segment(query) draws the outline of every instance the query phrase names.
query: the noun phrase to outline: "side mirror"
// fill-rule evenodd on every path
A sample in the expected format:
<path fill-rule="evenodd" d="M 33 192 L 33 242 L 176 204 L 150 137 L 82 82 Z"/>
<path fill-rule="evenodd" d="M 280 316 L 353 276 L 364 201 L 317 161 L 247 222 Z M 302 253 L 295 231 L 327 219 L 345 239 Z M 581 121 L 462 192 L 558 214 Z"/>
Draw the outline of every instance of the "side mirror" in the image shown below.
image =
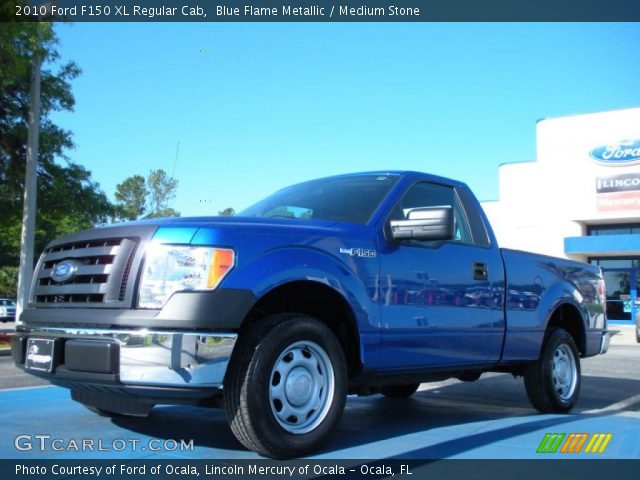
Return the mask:
<path fill-rule="evenodd" d="M 439 206 L 437 207 L 417 208 L 410 211 L 406 220 L 394 220 L 390 221 L 391 235 L 394 240 L 405 240 L 409 239 L 420 240 L 453 240 L 453 217 L 452 208 L 448 206 Z"/>

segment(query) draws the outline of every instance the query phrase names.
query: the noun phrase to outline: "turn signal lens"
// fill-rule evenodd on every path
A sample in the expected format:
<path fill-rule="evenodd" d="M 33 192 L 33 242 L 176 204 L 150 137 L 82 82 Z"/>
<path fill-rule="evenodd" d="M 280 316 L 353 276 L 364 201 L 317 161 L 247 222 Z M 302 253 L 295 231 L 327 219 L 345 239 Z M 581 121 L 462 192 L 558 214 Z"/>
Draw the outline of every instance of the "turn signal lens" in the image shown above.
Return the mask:
<path fill-rule="evenodd" d="M 211 289 L 215 288 L 234 265 L 235 259 L 234 251 L 226 249 L 215 249 L 213 252 L 209 273 L 207 285 Z"/>

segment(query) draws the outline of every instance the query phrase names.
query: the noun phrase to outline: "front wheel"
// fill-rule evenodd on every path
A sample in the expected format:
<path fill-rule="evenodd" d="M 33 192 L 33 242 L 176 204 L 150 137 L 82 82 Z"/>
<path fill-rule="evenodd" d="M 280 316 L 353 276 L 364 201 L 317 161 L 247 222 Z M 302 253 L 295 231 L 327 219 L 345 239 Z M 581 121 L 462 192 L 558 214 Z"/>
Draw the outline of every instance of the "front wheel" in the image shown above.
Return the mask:
<path fill-rule="evenodd" d="M 246 447 L 268 457 L 283 458 L 298 456 L 317 450 L 326 442 L 344 410 L 347 390 L 347 371 L 345 357 L 339 341 L 334 334 L 325 324 L 310 316 L 299 314 L 287 314 L 268 317 L 251 326 L 240 341 L 232 359 L 224 384 L 224 404 L 231 428 L 237 439 Z"/>
<path fill-rule="evenodd" d="M 552 331 L 548 336 L 543 346 L 539 359 L 525 367 L 524 376 L 525 385 L 528 397 L 533 407 L 544 413 L 565 413 L 571 410 L 575 404 L 579 395 L 581 379 L 581 372 L 579 352 L 572 337 L 566 330 L 559 328 Z"/>

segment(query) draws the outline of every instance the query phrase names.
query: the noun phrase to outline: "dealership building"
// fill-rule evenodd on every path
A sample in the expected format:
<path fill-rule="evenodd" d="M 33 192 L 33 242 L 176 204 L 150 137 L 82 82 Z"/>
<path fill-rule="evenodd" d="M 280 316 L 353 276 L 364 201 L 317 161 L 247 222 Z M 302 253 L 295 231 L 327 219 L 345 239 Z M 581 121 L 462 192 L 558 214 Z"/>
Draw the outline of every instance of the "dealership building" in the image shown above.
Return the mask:
<path fill-rule="evenodd" d="M 499 242 L 503 246 L 583 261 L 600 266 L 604 272 L 607 289 L 607 313 L 610 321 L 629 323 L 640 313 L 639 291 L 640 287 L 640 107 L 622 110 L 546 119 L 536 124 L 537 157 L 536 161 L 504 164 L 499 168 L 499 201 L 483 202 L 483 206 L 495 230 Z"/>

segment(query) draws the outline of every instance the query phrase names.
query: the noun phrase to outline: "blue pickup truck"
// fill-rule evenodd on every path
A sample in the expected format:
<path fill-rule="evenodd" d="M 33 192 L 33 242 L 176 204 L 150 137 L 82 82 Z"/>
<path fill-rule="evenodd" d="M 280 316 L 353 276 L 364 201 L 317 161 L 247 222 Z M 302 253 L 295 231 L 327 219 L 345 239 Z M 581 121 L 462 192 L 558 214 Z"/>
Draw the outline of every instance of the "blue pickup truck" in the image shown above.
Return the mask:
<path fill-rule="evenodd" d="M 29 299 L 11 349 L 16 366 L 71 390 L 72 398 L 100 414 L 147 415 L 156 404 L 186 404 L 224 407 L 234 436 L 246 447 L 265 456 L 283 458 L 306 454 L 323 446 L 340 419 L 348 394 L 410 397 L 423 382 L 453 378 L 473 382 L 484 372 L 506 372 L 523 376 L 530 402 L 539 412 L 568 412 L 577 401 L 581 380 L 580 359 L 606 352 L 608 344 L 603 277 L 598 267 L 566 260 L 500 248 L 480 205 L 466 184 L 417 172 L 373 172 L 332 177 L 306 182 L 279 191 L 233 217 L 176 218 L 133 222 L 86 231 L 50 242 L 39 259 Z"/>

